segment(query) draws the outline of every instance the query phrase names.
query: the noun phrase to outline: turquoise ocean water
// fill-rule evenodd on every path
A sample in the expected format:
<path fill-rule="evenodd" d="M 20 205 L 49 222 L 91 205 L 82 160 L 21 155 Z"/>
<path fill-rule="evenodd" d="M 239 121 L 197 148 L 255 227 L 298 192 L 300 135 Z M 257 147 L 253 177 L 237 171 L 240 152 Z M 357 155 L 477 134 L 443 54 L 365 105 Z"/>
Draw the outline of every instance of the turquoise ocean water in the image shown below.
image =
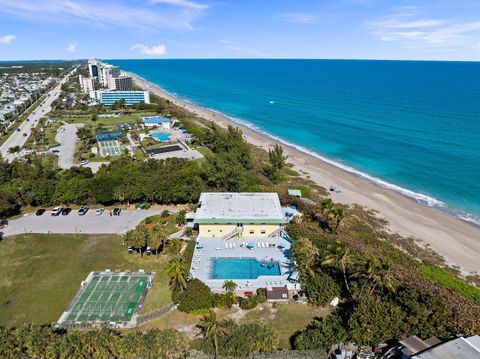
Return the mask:
<path fill-rule="evenodd" d="M 135 73 L 184 99 L 223 113 L 234 119 L 308 152 L 312 153 L 383 186 L 397 191 L 423 204 L 441 209 L 468 221 L 480 224 L 480 63 L 467 62 L 360 61 L 338 60 L 109 60 L 108 62 Z"/>

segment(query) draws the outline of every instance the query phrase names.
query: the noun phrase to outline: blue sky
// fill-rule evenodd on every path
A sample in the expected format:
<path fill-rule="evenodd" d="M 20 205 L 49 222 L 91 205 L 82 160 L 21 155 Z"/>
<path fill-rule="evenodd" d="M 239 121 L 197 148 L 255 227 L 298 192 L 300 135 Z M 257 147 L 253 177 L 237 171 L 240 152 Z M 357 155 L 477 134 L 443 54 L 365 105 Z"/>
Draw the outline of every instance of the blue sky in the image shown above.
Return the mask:
<path fill-rule="evenodd" d="M 63 1 L 45 0 L 0 0 L 0 60 L 41 59 L 69 59 L 95 57 L 107 59 L 122 58 L 345 58 L 368 59 L 480 60 L 480 0 L 242 0 L 132 0 L 128 1 L 76 0 Z"/>

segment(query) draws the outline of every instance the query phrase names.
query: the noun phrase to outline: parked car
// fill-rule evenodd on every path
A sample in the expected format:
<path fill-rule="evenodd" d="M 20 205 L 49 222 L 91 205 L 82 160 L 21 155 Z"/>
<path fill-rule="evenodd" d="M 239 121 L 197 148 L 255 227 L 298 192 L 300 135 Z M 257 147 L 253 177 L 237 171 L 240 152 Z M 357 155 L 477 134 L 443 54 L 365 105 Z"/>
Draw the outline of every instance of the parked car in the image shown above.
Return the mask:
<path fill-rule="evenodd" d="M 0 220 L 0 227 L 3 227 L 8 225 L 8 220 L 4 219 L 2 220 Z"/>
<path fill-rule="evenodd" d="M 23 137 L 27 137 L 27 133 L 23 133 Z"/>
<path fill-rule="evenodd" d="M 88 160 L 84 160 L 80 162 L 81 163 L 79 164 L 83 166 L 88 164 L 90 162 Z"/>
<path fill-rule="evenodd" d="M 51 153 L 59 153 L 60 151 L 61 150 L 55 149 L 51 151 L 53 152 Z"/>
<path fill-rule="evenodd" d="M 52 209 L 51 215 L 54 216 L 59 216 L 63 209 L 62 207 L 56 207 Z"/>
<path fill-rule="evenodd" d="M 115 216 L 119 216 L 121 212 L 121 209 L 119 208 L 114 208 L 113 211 L 113 215 Z"/>
<path fill-rule="evenodd" d="M 19 132 L 21 131 L 20 128 L 17 128 L 16 131 Z"/>
<path fill-rule="evenodd" d="M 39 208 L 36 212 L 36 216 L 40 216 L 44 214 L 46 210 L 47 209 L 42 208 L 40 210 Z"/>
<path fill-rule="evenodd" d="M 82 206 L 78 211 L 78 215 L 82 215 L 82 216 L 84 215 L 88 212 L 89 208 L 90 207 L 84 206 Z"/>
<path fill-rule="evenodd" d="M 72 210 L 71 208 L 67 207 L 65 208 L 63 208 L 62 212 L 61 210 L 61 214 L 65 216 L 69 214 Z"/>
<path fill-rule="evenodd" d="M 134 252 L 133 247 L 132 246 L 128 246 L 128 253 L 131 254 Z"/>
<path fill-rule="evenodd" d="M 96 215 L 99 215 L 104 214 L 102 213 L 106 210 L 104 208 L 100 208 L 95 211 Z"/>

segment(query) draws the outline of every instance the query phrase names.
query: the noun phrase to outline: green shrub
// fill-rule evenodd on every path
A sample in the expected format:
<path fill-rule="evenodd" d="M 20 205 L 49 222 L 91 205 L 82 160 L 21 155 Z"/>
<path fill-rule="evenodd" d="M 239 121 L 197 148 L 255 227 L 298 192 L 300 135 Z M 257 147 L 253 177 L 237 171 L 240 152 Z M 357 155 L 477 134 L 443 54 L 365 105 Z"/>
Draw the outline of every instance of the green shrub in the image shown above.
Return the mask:
<path fill-rule="evenodd" d="M 266 297 L 266 292 L 265 288 L 258 288 L 257 291 L 257 299 L 258 303 L 262 303 L 266 302 L 267 298 Z"/>
<path fill-rule="evenodd" d="M 258 302 L 258 296 L 256 295 L 251 296 L 253 297 L 248 298 L 244 298 L 240 297 L 239 300 L 239 305 L 241 309 L 249 310 L 253 309 L 257 306 Z"/>
<path fill-rule="evenodd" d="M 332 277 L 325 273 L 320 272 L 314 276 L 304 276 L 302 280 L 302 284 L 305 290 L 307 291 L 309 299 L 314 305 L 322 306 L 330 303 L 332 299 L 340 295 L 340 286 Z"/>
<path fill-rule="evenodd" d="M 347 338 L 347 333 L 343 325 L 341 318 L 336 315 L 332 315 L 326 318 L 317 318 L 303 330 L 294 336 L 293 341 L 294 349 L 301 350 L 313 350 L 318 349 L 328 351 L 333 344 L 344 342 Z"/>
<path fill-rule="evenodd" d="M 179 297 L 179 301 L 178 310 L 185 312 L 190 312 L 205 309 L 210 309 L 213 305 L 213 296 L 210 288 L 198 279 L 192 279 L 188 284 L 187 288 Z"/>
<path fill-rule="evenodd" d="M 167 210 L 163 210 L 161 213 L 161 218 L 165 218 L 169 216 L 170 214 L 171 213 Z"/>
<path fill-rule="evenodd" d="M 225 308 L 232 308 L 232 306 L 238 302 L 238 298 L 234 292 L 225 292 L 223 293 L 217 293 L 213 295 L 213 302 L 215 307 L 220 308 L 224 307 Z"/>

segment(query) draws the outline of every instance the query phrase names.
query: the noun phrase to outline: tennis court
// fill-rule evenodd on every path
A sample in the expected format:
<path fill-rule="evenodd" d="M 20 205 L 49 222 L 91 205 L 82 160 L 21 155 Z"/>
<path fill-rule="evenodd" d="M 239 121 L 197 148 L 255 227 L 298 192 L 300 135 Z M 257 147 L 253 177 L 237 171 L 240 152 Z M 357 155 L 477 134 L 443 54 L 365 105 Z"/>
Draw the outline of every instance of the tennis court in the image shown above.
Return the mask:
<path fill-rule="evenodd" d="M 124 273 L 104 272 L 92 272 L 84 283 L 67 309 L 58 322 L 62 324 L 73 324 L 103 322 L 108 322 L 117 326 L 134 326 L 132 319 L 144 301 L 153 279 L 153 273 L 133 272 Z"/>
<path fill-rule="evenodd" d="M 108 140 L 104 141 L 98 141 L 99 151 L 101 156 L 117 156 L 122 154 L 122 145 L 116 140 Z"/>

